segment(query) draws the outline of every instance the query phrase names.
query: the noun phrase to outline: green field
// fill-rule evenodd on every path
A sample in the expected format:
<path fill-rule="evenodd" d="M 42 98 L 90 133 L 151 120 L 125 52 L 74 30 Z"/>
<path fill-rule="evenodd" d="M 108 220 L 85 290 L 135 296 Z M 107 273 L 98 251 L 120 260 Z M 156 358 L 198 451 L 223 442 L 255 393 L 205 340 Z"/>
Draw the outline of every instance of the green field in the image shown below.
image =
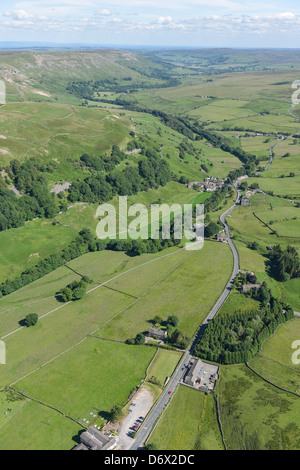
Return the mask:
<path fill-rule="evenodd" d="M 2 338 L 5 339 L 7 350 L 7 363 L 4 367 L 1 377 L 1 385 L 6 385 L 21 378 L 43 364 L 82 341 L 89 334 L 99 329 L 100 325 L 114 317 L 126 307 L 136 300 L 133 296 L 135 292 L 125 291 L 120 292 L 99 286 L 104 282 L 120 277 L 135 276 L 135 286 L 140 276 L 141 270 L 145 269 L 146 276 L 138 289 L 140 293 L 150 288 L 153 283 L 157 283 L 163 273 L 167 274 L 171 270 L 186 257 L 187 251 L 170 249 L 169 252 L 162 252 L 158 255 L 144 255 L 138 258 L 130 258 L 123 253 L 113 252 L 88 253 L 69 264 L 74 269 L 93 278 L 89 294 L 79 301 L 66 304 L 59 303 L 54 296 L 57 291 L 78 277 L 74 272 L 65 267 L 60 268 L 54 272 L 14 293 L 1 299 Z M 38 313 L 41 321 L 33 328 L 23 328 L 13 334 L 9 334 L 19 327 L 18 321 L 22 320 L 29 313 Z M 155 266 L 156 263 L 161 264 L 160 269 Z"/>
<path fill-rule="evenodd" d="M 259 378 L 243 365 L 235 365 L 233 366 L 222 366 L 220 370 L 219 397 L 221 419 L 226 445 L 229 450 L 296 450 L 300 448 L 300 430 L 299 426 L 300 408 L 300 402 L 298 397 L 280 391 Z"/>
<path fill-rule="evenodd" d="M 145 379 L 146 369 L 154 355 L 155 351 L 152 347 L 130 346 L 109 341 L 104 341 L 89 337 L 77 347 L 53 361 L 38 371 L 15 385 L 16 389 L 23 390 L 26 395 L 38 399 L 59 409 L 74 418 L 78 419 L 87 411 L 92 408 L 98 409 L 102 414 L 107 414 L 116 403 L 125 405 L 131 391 Z"/>
<path fill-rule="evenodd" d="M 216 416 L 215 402 L 212 395 L 206 395 L 203 393 L 180 385 L 167 409 L 162 416 L 150 437 L 147 443 L 154 443 L 159 450 L 223 450 L 223 446 L 220 432 Z"/>
<path fill-rule="evenodd" d="M 53 225 L 51 221 L 44 219 L 27 222 L 25 226 L 0 232 L 0 243 L 1 247 L 0 254 L 0 262 L 1 266 L 0 277 L 0 282 L 16 277 L 24 271 L 34 265 L 54 252 L 60 250 L 72 242 L 75 238 L 77 234 L 74 230 L 58 225 Z"/>
<path fill-rule="evenodd" d="M 300 396 L 300 370 L 299 365 L 293 364 L 292 359 L 292 355 L 295 349 L 292 349 L 292 344 L 300 338 L 300 318 L 296 318 L 292 321 L 290 321 L 280 327 L 275 334 L 267 341 L 265 343 L 259 355 L 252 359 L 250 363 L 251 367 L 262 376 L 271 382 L 281 387 L 299 394 Z"/>
<path fill-rule="evenodd" d="M 158 315 L 165 319 L 170 315 L 176 315 L 179 319 L 178 328 L 185 334 L 192 336 L 199 325 L 207 315 L 220 295 L 229 278 L 232 268 L 232 256 L 228 245 L 206 242 L 203 249 L 192 253 L 186 260 L 167 276 L 162 277 L 161 281 L 156 285 L 142 298 L 127 308 L 115 318 L 105 324 L 98 332 L 101 337 L 125 340 L 135 336 L 138 332 L 149 331 L 149 321 Z M 125 291 L 127 279 L 120 279 L 112 282 L 109 286 Z M 214 266 L 218 261 L 219 267 L 218 273 L 214 271 Z M 201 294 L 201 302 L 198 301 Z M 133 280 L 135 283 L 135 273 Z"/>
<path fill-rule="evenodd" d="M 17 411 L 4 422 L 0 428 L 0 450 L 71 450 L 78 442 L 79 432 L 83 430 L 78 424 L 49 408 L 31 401 L 22 400 Z M 11 409 L 13 405 L 10 400 L 4 404 Z"/>
<path fill-rule="evenodd" d="M 61 181 L 71 181 L 83 173 L 74 167 L 74 162 L 78 161 L 80 156 L 85 153 L 104 153 L 111 149 L 112 144 L 124 146 L 129 139 L 129 123 L 126 119 L 99 108 L 92 108 L 78 107 L 60 104 L 27 102 L 8 104 L 0 109 L 1 133 L 2 131 L 0 164 L 6 164 L 14 158 L 23 159 L 27 156 L 40 158 L 45 161 L 50 160 L 56 163 L 56 169 L 49 177 L 49 183 L 57 183 Z"/>
<path fill-rule="evenodd" d="M 220 315 L 231 315 L 238 311 L 247 311 L 257 309 L 259 308 L 259 302 L 256 301 L 238 292 L 232 291 L 225 302 L 222 306 L 218 313 Z"/>
<path fill-rule="evenodd" d="M 180 352 L 174 351 L 161 349 L 158 349 L 153 361 L 150 366 L 147 372 L 147 378 L 148 380 L 154 377 L 159 381 L 162 386 L 165 383 L 167 378 L 171 376 L 179 361 L 180 361 L 181 356 Z"/>

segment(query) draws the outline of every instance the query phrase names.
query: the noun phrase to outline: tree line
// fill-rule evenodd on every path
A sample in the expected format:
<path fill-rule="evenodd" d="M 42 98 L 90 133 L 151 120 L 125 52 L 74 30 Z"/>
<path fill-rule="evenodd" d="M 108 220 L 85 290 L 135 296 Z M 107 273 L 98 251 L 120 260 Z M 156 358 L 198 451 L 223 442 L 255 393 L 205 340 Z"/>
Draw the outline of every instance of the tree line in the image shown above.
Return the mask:
<path fill-rule="evenodd" d="M 232 315 L 216 316 L 206 327 L 195 348 L 195 355 L 204 359 L 222 364 L 230 364 L 246 362 L 255 356 L 260 349 L 264 341 L 271 336 L 279 325 L 294 317 L 294 314 L 292 309 L 271 296 L 269 304 L 265 304 L 258 310 L 253 310 L 246 312 L 237 312 Z"/>

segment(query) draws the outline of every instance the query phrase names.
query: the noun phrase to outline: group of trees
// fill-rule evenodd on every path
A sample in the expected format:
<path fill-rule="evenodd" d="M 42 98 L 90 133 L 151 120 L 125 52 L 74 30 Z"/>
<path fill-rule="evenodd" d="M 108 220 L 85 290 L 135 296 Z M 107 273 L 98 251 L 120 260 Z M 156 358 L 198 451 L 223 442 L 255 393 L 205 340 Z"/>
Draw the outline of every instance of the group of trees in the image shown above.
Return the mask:
<path fill-rule="evenodd" d="M 59 291 L 56 295 L 59 300 L 63 302 L 68 302 L 72 300 L 79 300 L 85 296 L 87 287 L 90 281 L 88 277 L 84 276 L 80 281 L 74 281 Z"/>
<path fill-rule="evenodd" d="M 291 279 L 300 277 L 300 262 L 298 253 L 295 247 L 289 246 L 284 250 L 282 249 L 280 245 L 275 245 L 268 255 L 268 265 L 271 275 L 277 280 L 282 282 Z"/>
<path fill-rule="evenodd" d="M 220 229 L 220 225 L 219 224 L 214 222 L 210 222 L 205 228 L 204 230 L 204 234 L 205 238 L 209 238 L 214 236 L 219 233 Z"/>
<path fill-rule="evenodd" d="M 234 194 L 233 189 L 227 184 L 225 184 L 219 188 L 215 191 L 214 191 L 210 197 L 210 198 L 205 201 L 205 212 L 207 213 L 212 211 L 220 207 L 220 205 L 224 202 L 226 197 L 231 196 Z"/>
<path fill-rule="evenodd" d="M 37 324 L 38 320 L 38 315 L 34 313 L 31 313 L 27 315 L 22 323 L 24 323 L 24 326 L 29 327 L 35 326 Z"/>
<path fill-rule="evenodd" d="M 250 360 L 259 350 L 262 344 L 269 336 L 273 334 L 279 324 L 283 323 L 294 317 L 293 310 L 272 297 L 269 304 L 266 304 L 258 310 L 254 310 L 246 312 L 237 312 L 233 315 L 219 316 L 215 317 L 207 326 L 203 334 L 200 338 L 195 349 L 195 355 L 208 360 L 223 364 L 229 364 L 245 362 Z"/>
<path fill-rule="evenodd" d="M 101 101 L 100 92 L 127 93 L 133 93 L 138 91 L 141 89 L 148 89 L 169 87 L 178 85 L 180 81 L 168 74 L 168 70 L 162 70 L 156 67 L 147 71 L 144 69 L 139 69 L 138 71 L 142 76 L 140 81 L 134 80 L 131 76 L 123 77 L 103 78 L 102 80 L 76 81 L 70 82 L 65 89 L 70 93 L 75 95 L 80 99 L 95 101 Z M 154 78 L 160 82 L 156 83 L 151 80 L 146 81 L 145 78 Z M 125 63 L 126 67 L 136 69 Z"/>
<path fill-rule="evenodd" d="M 95 203 L 100 203 L 109 201 L 115 195 L 133 195 L 140 191 L 145 191 L 151 188 L 156 188 L 164 185 L 173 178 L 171 172 L 168 162 L 162 159 L 159 153 L 152 149 L 145 150 L 145 157 L 139 160 L 138 167 L 128 166 L 122 170 L 115 168 L 114 167 L 127 156 L 117 149 L 113 150 L 110 159 L 98 157 L 90 157 L 86 154 L 80 158 L 86 165 L 98 170 L 97 174 L 89 176 L 83 180 L 75 181 L 72 185 L 69 190 L 68 198 L 70 202 L 81 201 Z M 99 168 L 112 171 L 105 175 Z"/>
<path fill-rule="evenodd" d="M 54 194 L 51 194 L 48 189 L 48 185 L 45 173 L 50 173 L 54 171 L 55 165 L 51 163 L 45 165 L 35 158 L 31 158 L 22 163 L 17 160 L 11 161 L 4 171 L 7 173 L 6 182 L 11 184 L 23 195 L 19 198 L 14 192 L 8 189 L 2 178 L 0 178 L 0 231 L 23 226 L 26 221 L 34 218 L 41 217 L 51 218 L 59 212 L 59 206 Z"/>

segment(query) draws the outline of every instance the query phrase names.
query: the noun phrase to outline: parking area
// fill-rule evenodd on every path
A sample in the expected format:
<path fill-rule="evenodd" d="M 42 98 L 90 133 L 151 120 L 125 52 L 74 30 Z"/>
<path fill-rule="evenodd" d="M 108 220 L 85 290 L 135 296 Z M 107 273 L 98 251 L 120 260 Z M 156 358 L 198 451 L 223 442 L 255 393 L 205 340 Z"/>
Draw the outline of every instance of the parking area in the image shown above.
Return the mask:
<path fill-rule="evenodd" d="M 129 408 L 128 415 L 124 420 L 118 437 L 118 449 L 128 450 L 131 446 L 133 444 L 133 440 L 130 436 L 134 429 L 138 430 L 133 426 L 140 426 L 149 411 L 154 403 L 154 399 L 153 395 L 147 386 L 143 386 L 139 392 L 135 395 L 134 399 Z"/>

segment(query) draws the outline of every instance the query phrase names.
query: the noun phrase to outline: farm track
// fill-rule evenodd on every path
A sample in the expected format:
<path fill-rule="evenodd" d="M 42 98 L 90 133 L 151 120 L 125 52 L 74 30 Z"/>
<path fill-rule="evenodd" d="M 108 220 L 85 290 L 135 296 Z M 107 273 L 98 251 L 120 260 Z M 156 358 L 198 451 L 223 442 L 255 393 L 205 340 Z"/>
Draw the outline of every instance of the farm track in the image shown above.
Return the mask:
<path fill-rule="evenodd" d="M 2 391 L 8 386 L 12 386 L 16 384 L 20 381 L 26 378 L 60 357 L 66 353 L 72 350 L 81 344 L 89 337 L 94 334 L 107 323 L 115 318 L 128 308 L 133 304 L 137 302 L 143 297 L 160 282 L 172 272 L 186 260 L 192 254 L 188 256 L 174 267 L 165 275 L 161 278 L 153 285 L 148 288 L 139 298 L 135 298 L 135 300 L 128 305 L 111 318 L 101 325 L 98 325 L 96 329 L 90 333 L 77 343 L 44 363 L 38 367 L 12 383 L 3 387 L 0 391 Z M 143 263 L 115 276 L 108 280 L 91 289 L 87 293 L 87 295 L 101 287 L 106 287 L 106 284 L 122 276 L 139 268 L 166 257 L 172 256 L 186 249 L 182 248 L 168 254 Z M 47 313 L 41 316 L 40 316 L 39 320 L 41 320 L 63 308 L 72 303 L 71 301 L 61 305 Z M 27 327 L 23 326 L 7 334 L 0 339 L 3 340 L 22 330 Z"/>

